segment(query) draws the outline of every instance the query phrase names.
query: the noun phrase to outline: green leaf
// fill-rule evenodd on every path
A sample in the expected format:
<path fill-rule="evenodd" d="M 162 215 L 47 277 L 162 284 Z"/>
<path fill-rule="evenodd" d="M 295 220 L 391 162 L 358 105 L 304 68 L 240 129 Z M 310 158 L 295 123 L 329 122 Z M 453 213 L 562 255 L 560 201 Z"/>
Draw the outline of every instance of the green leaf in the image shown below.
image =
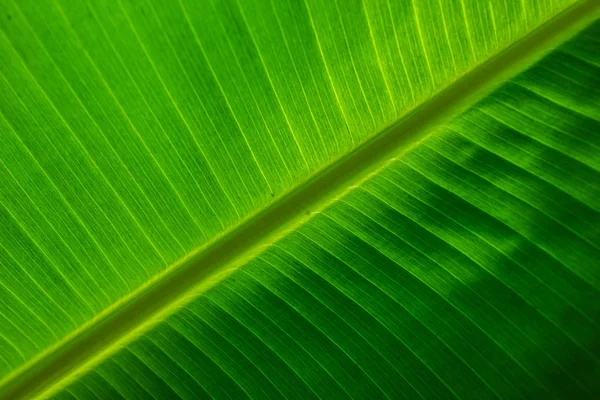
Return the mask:
<path fill-rule="evenodd" d="M 0 138 L 0 219 L 0 397 L 128 398 L 269 397 L 312 398 L 593 397 L 600 394 L 599 316 L 600 200 L 599 23 L 595 24 L 458 116 L 460 110 L 595 18 L 598 2 L 546 1 L 258 1 L 18 1 L 0 0 Z"/>

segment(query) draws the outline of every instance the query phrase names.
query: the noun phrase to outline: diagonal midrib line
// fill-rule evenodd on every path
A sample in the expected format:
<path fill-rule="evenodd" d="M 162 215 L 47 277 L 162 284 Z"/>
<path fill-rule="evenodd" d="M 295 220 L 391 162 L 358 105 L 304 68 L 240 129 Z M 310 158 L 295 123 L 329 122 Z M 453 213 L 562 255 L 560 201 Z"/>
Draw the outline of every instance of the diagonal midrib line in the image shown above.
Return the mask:
<path fill-rule="evenodd" d="M 48 395 L 113 353 L 191 300 L 193 296 L 213 285 L 230 272 L 258 253 L 266 246 L 284 236 L 286 232 L 305 223 L 311 216 L 311 211 L 319 211 L 385 166 L 387 161 L 399 156 L 426 135 L 430 129 L 453 116 L 491 91 L 495 85 L 512 76 L 542 56 L 554 46 L 564 41 L 595 19 L 600 4 L 599 0 L 582 0 L 561 13 L 489 60 L 476 67 L 393 124 L 332 164 L 316 172 L 312 177 L 283 197 L 213 242 L 169 267 L 167 271 L 133 292 L 58 344 L 34 358 L 0 382 L 0 399 L 28 398 Z"/>

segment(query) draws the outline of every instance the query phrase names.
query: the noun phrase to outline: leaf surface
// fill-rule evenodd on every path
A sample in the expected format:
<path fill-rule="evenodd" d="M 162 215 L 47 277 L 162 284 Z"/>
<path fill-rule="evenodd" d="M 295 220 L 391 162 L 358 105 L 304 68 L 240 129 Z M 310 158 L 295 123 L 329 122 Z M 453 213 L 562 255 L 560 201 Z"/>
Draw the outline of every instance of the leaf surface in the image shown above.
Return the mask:
<path fill-rule="evenodd" d="M 2 306 L 0 374 L 8 383 L 40 357 L 52 364 L 52 351 L 69 345 L 71 339 L 144 294 L 181 266 L 184 259 L 212 245 L 330 165 L 441 92 L 447 86 L 561 11 L 569 2 L 489 2 L 272 2 L 36 1 L 34 6 L 1 0 L 8 17 L 1 22 L 0 98 L 2 235 L 0 241 Z M 598 132 L 597 29 L 596 24 L 401 157 L 243 267 L 63 392 L 62 396 L 113 398 L 148 394 L 158 398 L 209 396 L 292 397 L 395 397 L 399 394 L 441 398 L 598 393 L 592 374 L 598 371 L 598 311 L 595 300 L 600 280 L 594 261 L 598 259 Z M 104 357 L 100 342 L 97 361 Z"/>
<path fill-rule="evenodd" d="M 494 92 L 305 224 L 70 387 L 60 398 L 80 398 L 101 389 L 104 396 L 127 397 L 144 390 L 165 397 L 204 397 L 371 398 L 593 398 L 598 392 L 600 309 L 598 305 L 600 240 L 600 146 L 598 110 L 598 54 L 580 51 L 594 44 L 600 25 L 596 24 Z M 553 85 L 539 84 L 550 74 Z M 577 88 L 592 88 L 582 97 Z M 576 70 L 579 74 L 561 75 L 565 70 Z"/>

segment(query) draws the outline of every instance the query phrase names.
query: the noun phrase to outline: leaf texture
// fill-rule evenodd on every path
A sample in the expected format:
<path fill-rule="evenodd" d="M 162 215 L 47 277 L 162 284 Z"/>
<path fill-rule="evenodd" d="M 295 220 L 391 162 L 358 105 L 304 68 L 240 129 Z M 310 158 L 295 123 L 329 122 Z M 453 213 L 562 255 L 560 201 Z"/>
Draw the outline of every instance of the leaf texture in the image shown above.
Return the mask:
<path fill-rule="evenodd" d="M 106 361 L 57 396 L 61 399 L 116 398 L 474 398 L 596 398 L 600 393 L 600 304 L 598 300 L 600 285 L 600 110 L 600 54 L 597 40 L 600 23 L 595 24 L 453 120 L 289 235 L 174 315 Z"/>
<path fill-rule="evenodd" d="M 474 0 L 456 2 L 410 1 L 323 2 L 311 1 L 164 1 L 1 0 L 0 37 L 0 172 L 1 232 L 0 377 L 6 375 L 63 339 L 181 259 L 243 221 L 335 159 L 343 155 L 465 73 L 567 6 L 571 1 L 552 1 L 484 3 Z"/>
<path fill-rule="evenodd" d="M 498 1 L 376 0 L 357 1 L 192 0 L 0 0 L 0 341 L 0 398 L 5 384 L 98 321 L 169 274 L 187 258 L 219 240 L 440 93 L 444 89 L 577 2 L 573 0 Z M 596 25 L 508 84 L 260 256 L 59 395 L 82 398 L 143 397 L 387 397 L 406 396 L 472 397 L 596 393 L 597 351 L 598 229 L 598 29 Z"/>

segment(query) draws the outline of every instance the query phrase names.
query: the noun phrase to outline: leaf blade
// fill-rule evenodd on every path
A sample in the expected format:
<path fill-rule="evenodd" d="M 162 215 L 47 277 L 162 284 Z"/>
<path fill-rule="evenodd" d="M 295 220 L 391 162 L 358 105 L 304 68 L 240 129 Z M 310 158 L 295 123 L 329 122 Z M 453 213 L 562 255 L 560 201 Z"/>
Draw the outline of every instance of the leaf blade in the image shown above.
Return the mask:
<path fill-rule="evenodd" d="M 36 128 L 36 132 L 45 137 L 45 146 L 41 146 L 31 137 L 28 142 L 30 146 L 37 146 L 36 154 L 42 154 L 48 148 L 54 149 L 52 153 L 42 158 L 51 170 L 50 174 L 46 173 L 45 176 L 52 176 L 52 180 L 48 178 L 50 189 L 42 189 L 43 185 L 36 189 L 40 192 L 39 199 L 46 197 L 48 192 L 58 196 L 58 201 L 53 198 L 54 204 L 62 202 L 63 206 L 67 204 L 67 211 L 63 214 L 59 214 L 51 213 L 47 215 L 60 215 L 56 220 L 66 228 L 61 230 L 62 235 L 69 231 L 70 237 L 75 239 L 66 240 L 62 238 L 56 229 L 50 229 L 46 226 L 46 230 L 53 230 L 56 236 L 46 239 L 44 248 L 38 246 L 44 257 L 44 251 L 48 252 L 49 247 L 58 242 L 64 243 L 66 251 L 65 253 L 51 254 L 56 257 L 60 264 L 64 264 L 70 268 L 69 273 L 79 274 L 79 284 L 70 286 L 74 289 L 76 287 L 79 291 L 83 287 L 88 287 L 87 292 L 92 293 L 89 298 L 94 298 L 94 307 L 90 306 L 90 313 L 82 319 L 89 318 L 110 303 L 110 297 L 114 297 L 116 293 L 120 293 L 128 291 L 127 287 L 134 282 L 142 282 L 149 276 L 161 270 L 144 271 L 147 264 L 138 258 L 143 254 L 144 258 L 152 254 L 153 257 L 148 264 L 153 264 L 155 269 L 162 258 L 163 265 L 168 264 L 167 260 L 173 260 L 182 254 L 180 249 L 185 249 L 190 247 L 191 243 L 198 243 L 200 235 L 202 236 L 194 226 L 195 225 L 200 228 L 199 224 L 192 216 L 193 213 L 188 209 L 186 203 L 182 200 L 182 195 L 176 190 L 164 199 L 161 199 L 164 192 L 157 193 L 153 193 L 151 197 L 153 201 L 150 201 L 151 188 L 159 186 L 170 187 L 174 189 L 174 185 L 171 180 L 175 174 L 167 173 L 162 171 L 162 165 L 169 163 L 173 160 L 176 160 L 175 153 L 168 157 L 162 154 L 161 162 L 157 162 L 153 155 L 153 151 L 148 149 L 150 145 L 155 146 L 156 149 L 160 149 L 162 145 L 169 146 L 176 149 L 173 145 L 168 143 L 169 139 L 168 136 L 160 141 L 150 143 L 146 143 L 144 137 L 140 135 L 140 127 L 144 123 L 144 116 L 153 116 L 144 112 L 141 116 L 134 113 L 135 123 L 131 121 L 130 116 L 123 111 L 124 105 L 128 111 L 132 111 L 143 108 L 140 104 L 124 96 L 129 93 L 127 90 L 139 90 L 134 87 L 130 87 L 126 90 L 122 94 L 110 88 L 102 74 L 111 71 L 114 67 L 108 63 L 101 67 L 95 66 L 96 63 L 105 62 L 110 59 L 115 59 L 114 55 L 110 57 L 98 56 L 92 57 L 88 55 L 83 58 L 85 58 L 88 68 L 96 69 L 96 74 L 100 76 L 100 82 L 95 82 L 102 87 L 101 91 L 106 100 L 101 103 L 111 105 L 115 111 L 110 114 L 115 115 L 123 114 L 119 118 L 123 124 L 131 134 L 135 134 L 139 139 L 135 146 L 126 145 L 124 148 L 128 157 L 129 162 L 125 164 L 121 161 L 122 164 L 130 167 L 136 163 L 138 159 L 147 162 L 155 167 L 151 167 L 153 172 L 149 170 L 145 170 L 148 165 L 144 164 L 144 168 L 139 170 L 143 175 L 152 177 L 152 182 L 148 183 L 147 189 L 143 190 L 140 183 L 133 178 L 134 173 L 129 172 L 129 182 L 133 182 L 132 187 L 137 187 L 138 193 L 147 193 L 146 196 L 147 201 L 146 205 L 141 205 L 136 212 L 129 212 L 127 205 L 116 214 L 113 208 L 103 205 L 107 202 L 113 205 L 120 203 L 125 206 L 125 201 L 121 200 L 122 193 L 110 188 L 112 179 L 117 179 L 117 175 L 110 179 L 105 178 L 105 170 L 95 166 L 97 160 L 88 153 L 79 151 L 86 148 L 79 141 L 79 139 L 69 124 L 65 122 L 65 115 L 70 114 L 65 112 L 61 113 L 56 107 L 57 101 L 54 102 L 50 101 L 43 104 L 41 99 L 48 100 L 47 94 L 43 91 L 40 92 L 40 96 L 36 99 L 27 107 L 23 102 L 23 94 L 13 90 L 12 92 L 14 96 L 10 102 L 11 112 L 10 116 L 13 121 L 23 124 L 23 117 L 28 116 L 35 116 Z M 18 76 L 24 75 L 31 78 L 30 87 L 29 91 L 33 87 L 40 87 L 40 85 L 31 74 L 26 71 L 32 66 L 25 64 L 27 59 L 21 56 L 16 56 L 12 59 L 17 59 L 17 68 L 14 72 L 14 81 L 18 80 Z M 82 43 L 79 37 L 85 34 L 90 35 L 95 32 L 99 34 L 102 28 L 94 27 L 100 31 L 87 31 L 93 24 L 87 25 L 83 24 L 81 28 L 77 31 L 72 25 L 65 28 L 75 47 Z M 148 221 L 152 220 L 151 226 L 161 228 L 147 230 L 142 228 L 141 216 L 151 208 L 157 216 L 156 220 L 146 217 Z M 74 135 L 66 139 L 60 138 L 65 141 L 57 145 L 51 141 L 53 136 L 59 137 L 59 125 L 64 127 Z M 97 266 L 97 275 L 85 277 L 81 273 L 89 273 L 85 268 L 81 272 L 71 266 L 78 264 L 82 266 L 86 264 Z M 74 163 L 66 162 L 64 156 L 60 151 L 70 146 L 74 149 L 78 149 L 73 159 L 78 160 Z M 65 17 L 60 15 L 66 13 L 80 12 L 75 9 L 68 9 L 59 5 L 55 9 L 53 13 L 65 21 Z M 64 190 L 68 197 L 76 199 L 81 205 L 81 209 L 68 209 L 70 202 L 65 200 Z M 91 241 L 84 246 L 74 249 L 69 246 L 78 243 L 81 236 L 90 237 Z M 131 267 L 139 263 L 140 268 L 130 268 L 127 272 L 126 278 L 121 276 L 121 272 L 116 266 L 122 264 Z M 92 176 L 86 176 L 87 170 L 78 171 L 76 167 L 78 164 L 84 165 L 94 171 Z M 217 232 L 219 226 L 224 227 L 223 222 L 219 220 L 219 215 L 215 214 L 216 216 L 212 223 Z M 153 240 L 149 240 L 148 234 L 156 235 L 155 238 L 162 241 L 160 246 L 154 245 Z M 115 154 L 116 144 L 108 145 L 106 148 L 108 154 Z M 128 241 L 133 237 L 131 231 L 136 225 L 138 230 L 137 235 L 138 240 Z M 149 153 L 150 160 L 145 157 L 140 158 L 134 153 L 138 151 Z M 19 112 L 13 110 L 15 104 L 21 104 L 22 108 L 22 117 L 18 117 Z M 38 351 L 39 345 L 31 343 L 32 347 L 27 343 L 28 351 Z M 285 115 L 277 117 L 280 119 L 273 126 L 279 125 L 284 126 Z M 120 226 L 113 223 L 118 219 L 127 220 L 129 223 Z M 177 225 L 182 218 L 187 220 L 187 227 L 183 228 Z M 108 80 L 113 83 L 121 81 L 120 76 L 116 75 Z M 89 216 L 95 216 L 90 220 L 99 225 L 92 227 L 88 226 L 88 222 Z M 170 248 L 169 252 L 170 256 L 162 254 L 158 249 Z M 207 185 L 218 192 L 219 182 Z M 84 117 L 89 122 L 93 123 L 94 118 L 92 118 L 88 109 L 88 117 Z M 46 205 L 47 209 L 52 209 L 52 201 L 44 201 Z M 269 195 L 268 191 L 262 189 L 258 191 L 262 196 Z M 177 167 L 173 166 L 171 171 L 180 172 L 179 167 L 186 163 L 182 163 Z M 267 87 L 264 83 L 264 75 L 263 80 L 259 81 L 258 86 L 262 88 Z M 245 123 L 252 124 L 256 124 L 256 121 L 250 117 Z M 235 213 L 239 216 L 239 212 L 235 211 L 231 211 L 229 216 L 235 219 Z M 28 153 L 29 147 L 25 146 L 21 146 L 21 151 Z M 52 339 L 41 338 L 41 342 L 50 343 Z M 120 283 L 121 289 L 114 289 L 115 282 Z M 56 164 L 55 160 L 63 160 L 65 165 Z M 105 290 L 116 290 L 115 293 L 107 294 Z M 105 182 L 103 186 L 96 186 L 96 182 Z M 119 185 L 121 189 L 129 186 L 124 183 Z M 65 266 L 50 268 L 59 271 Z M 112 160 L 118 161 L 120 156 L 113 156 Z M 182 233 L 176 239 L 174 232 Z M 354 116 L 355 118 L 364 113 L 364 110 Z M 271 97 L 269 101 L 277 101 L 276 97 Z M 234 209 L 237 202 L 230 201 Z M 77 98 L 69 99 L 77 104 Z M 157 127 L 155 133 L 159 133 L 161 127 Z M 21 164 L 24 168 L 27 168 L 27 162 Z M 23 215 L 31 211 L 25 208 Z M 126 8 L 123 16 L 129 15 Z M 64 176 L 68 177 L 62 183 L 61 179 Z M 84 302 L 89 299 L 81 297 L 81 300 Z M 67 18 L 69 22 L 75 20 L 74 18 Z M 29 157 L 28 161 L 35 161 L 37 160 Z M 61 190 L 57 190 L 57 185 L 61 185 Z M 32 241 L 41 240 L 41 238 L 37 237 Z M 15 54 L 16 50 L 13 48 L 11 54 Z M 189 236 L 191 232 L 195 232 L 193 237 Z M 123 5 L 119 5 L 119 9 L 124 9 Z M 69 118 L 74 118 L 76 114 L 72 114 Z M 116 136 L 112 136 L 110 140 L 115 140 Z M 95 49 L 104 53 L 106 50 Z M 274 168 L 274 170 L 280 169 L 282 170 L 287 168 Z M 7 80 L 5 80 L 6 85 L 11 83 Z M 234 120 L 236 117 L 235 113 L 232 112 Z M 50 263 L 55 262 L 56 260 L 50 259 Z M 141 12 L 141 10 L 134 9 L 135 12 Z M 263 61 L 263 69 L 267 69 Z M 180 150 L 186 146 L 178 146 Z M 77 183 L 72 187 L 68 187 L 73 183 Z M 31 216 L 27 216 L 28 220 L 32 220 Z M 243 9 L 236 12 L 244 13 Z M 85 113 L 85 107 L 80 111 Z M 108 163 L 105 165 L 110 165 L 109 161 L 102 161 Z M 43 184 L 48 187 L 48 181 Z M 216 198 L 223 198 L 215 194 Z M 160 200 L 155 204 L 152 202 L 157 200 Z M 112 275 L 105 275 L 112 271 Z M 132 32 L 133 38 L 137 35 Z M 15 208 L 14 202 L 10 204 Z M 343 39 L 348 43 L 348 38 Z M 75 71 L 73 76 L 78 76 Z M 183 157 L 178 158 L 183 162 Z M 158 60 L 158 58 L 152 58 L 152 60 Z M 135 202 L 140 201 L 136 197 Z M 83 217 L 80 215 L 87 215 L 88 217 Z M 38 220 L 32 224 L 38 224 Z M 102 260 L 100 266 L 98 260 Z M 94 292 L 93 288 L 99 288 Z M 83 49 L 84 53 L 89 50 Z M 301 156 L 296 159 L 302 160 Z M 125 192 L 131 194 L 127 189 Z M 184 217 L 188 215 L 193 218 Z M 174 239 L 170 241 L 169 236 Z M 96 280 L 100 280 L 100 282 L 93 282 Z M 50 128 L 45 127 L 46 123 Z M 281 157 L 283 162 L 285 157 Z M 135 201 L 131 199 L 131 204 Z M 40 200 L 38 204 L 43 204 Z M 39 212 L 43 216 L 46 214 Z M 160 217 L 164 215 L 166 219 Z M 185 120 L 182 116 L 181 121 Z M 284 182 L 283 178 L 279 181 Z M 50 135 L 49 132 L 55 132 Z M 37 175 L 32 172 L 31 175 Z M 234 185 L 228 185 L 230 188 Z M 240 185 L 241 188 L 246 185 Z M 47 55 L 51 54 L 46 51 Z M 67 220 L 68 224 L 64 225 Z M 340 10 L 336 10 L 338 14 Z M 49 64 L 41 64 L 44 66 Z M 369 79 L 368 75 L 365 79 Z M 372 114 L 371 110 L 368 114 Z M 231 168 L 223 168 L 231 170 Z M 180 241 L 184 243 L 176 243 Z M 360 81 L 358 87 L 360 87 Z"/>
<path fill-rule="evenodd" d="M 536 114 L 503 109 L 502 116 L 519 121 L 518 129 L 482 113 L 509 93 L 522 93 L 515 84 L 539 69 L 562 64 L 542 62 L 505 85 L 306 223 L 112 358 L 127 367 L 126 354 L 135 355 L 143 363 L 158 355 L 172 360 L 153 364 L 153 377 L 167 383 L 183 398 L 194 394 L 191 384 L 198 385 L 210 396 L 223 396 L 222 390 L 242 390 L 251 397 L 259 396 L 325 398 L 369 395 L 379 397 L 556 397 L 565 398 L 594 396 L 600 389 L 594 375 L 600 366 L 597 340 L 600 329 L 597 299 L 600 278 L 594 263 L 600 253 L 596 227 L 600 214 L 586 202 L 569 194 L 570 174 L 550 182 L 535 172 L 536 164 L 516 164 L 527 152 L 548 158 L 532 137 L 555 135 L 549 128 L 531 134 L 531 123 L 538 127 Z M 513 160 L 505 158 L 503 144 L 494 137 L 516 129 L 531 142 L 518 148 Z M 205 363 L 226 372 L 232 380 L 213 387 L 208 369 L 199 370 L 194 355 L 202 356 Z M 569 133 L 584 140 L 597 123 L 576 112 L 581 130 L 570 124 Z M 549 113 L 570 111 L 541 98 L 529 100 L 531 108 L 542 107 Z M 569 163 L 577 148 L 558 153 L 552 161 L 558 167 Z M 581 100 L 569 91 L 569 77 L 558 83 L 566 99 Z M 82 380 L 90 379 L 101 370 L 103 376 L 114 377 L 111 366 L 103 365 Z M 591 169 L 592 184 L 600 181 L 597 159 Z M 570 222 L 570 209 L 590 223 Z M 177 364 L 185 370 L 170 378 L 166 372 Z M 574 57 L 560 52 L 561 61 L 576 64 Z M 588 96 L 583 102 L 597 106 L 600 97 Z M 125 390 L 128 381 L 116 382 L 117 390 Z M 475 118 L 483 125 L 474 130 L 471 119 Z M 545 59 L 555 60 L 557 51 Z"/>

